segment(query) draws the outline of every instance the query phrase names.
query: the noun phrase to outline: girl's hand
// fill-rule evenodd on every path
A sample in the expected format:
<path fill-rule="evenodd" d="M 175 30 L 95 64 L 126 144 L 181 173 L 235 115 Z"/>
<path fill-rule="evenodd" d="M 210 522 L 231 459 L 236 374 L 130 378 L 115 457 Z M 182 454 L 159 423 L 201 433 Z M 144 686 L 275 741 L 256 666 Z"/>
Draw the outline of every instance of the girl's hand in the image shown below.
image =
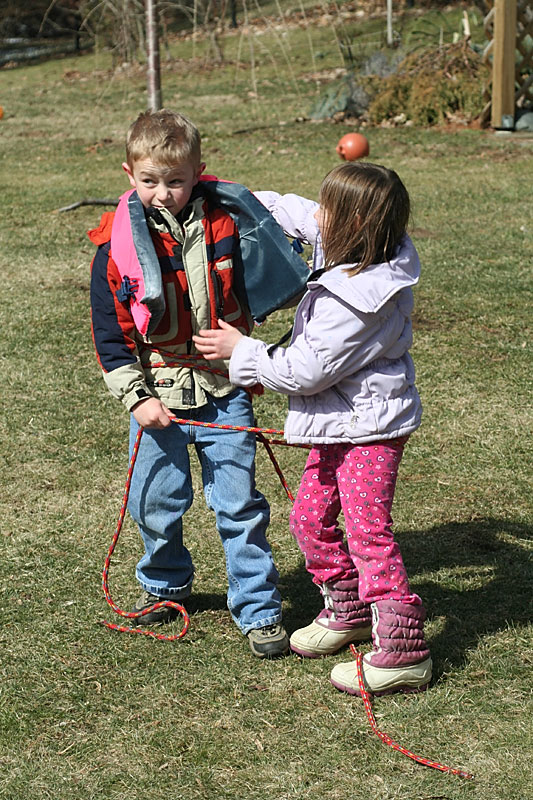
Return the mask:
<path fill-rule="evenodd" d="M 144 428 L 161 429 L 168 427 L 171 423 L 172 412 L 156 397 L 152 397 L 143 400 L 136 404 L 132 410 L 132 414 L 139 425 Z"/>
<path fill-rule="evenodd" d="M 243 336 L 237 329 L 222 320 L 218 320 L 219 329 L 211 330 L 200 330 L 199 334 L 192 337 L 198 351 L 203 355 L 206 360 L 226 359 L 230 358 L 234 348 L 238 342 Z"/>

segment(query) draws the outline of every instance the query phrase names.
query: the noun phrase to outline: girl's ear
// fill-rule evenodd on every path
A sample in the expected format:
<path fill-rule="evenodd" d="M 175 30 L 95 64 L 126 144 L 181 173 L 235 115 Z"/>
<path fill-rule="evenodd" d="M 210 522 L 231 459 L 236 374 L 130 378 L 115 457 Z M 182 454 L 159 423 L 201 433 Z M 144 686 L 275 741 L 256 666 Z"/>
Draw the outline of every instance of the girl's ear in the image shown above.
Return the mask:
<path fill-rule="evenodd" d="M 131 169 L 127 163 L 128 162 L 123 162 L 122 165 L 123 170 L 125 171 L 128 176 L 130 183 L 130 184 L 134 189 L 136 188 L 136 184 L 134 176 Z"/>

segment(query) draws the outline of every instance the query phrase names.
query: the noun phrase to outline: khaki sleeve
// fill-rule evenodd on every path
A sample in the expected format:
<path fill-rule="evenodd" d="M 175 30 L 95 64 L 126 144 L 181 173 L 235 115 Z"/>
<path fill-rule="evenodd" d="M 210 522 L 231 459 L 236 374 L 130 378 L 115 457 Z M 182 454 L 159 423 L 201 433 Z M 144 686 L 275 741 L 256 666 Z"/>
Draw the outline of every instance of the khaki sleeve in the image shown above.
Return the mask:
<path fill-rule="evenodd" d="M 134 363 L 121 366 L 114 370 L 103 374 L 105 383 L 113 396 L 121 401 L 129 411 L 140 401 L 153 396 L 146 384 L 145 375 L 139 360 Z"/>

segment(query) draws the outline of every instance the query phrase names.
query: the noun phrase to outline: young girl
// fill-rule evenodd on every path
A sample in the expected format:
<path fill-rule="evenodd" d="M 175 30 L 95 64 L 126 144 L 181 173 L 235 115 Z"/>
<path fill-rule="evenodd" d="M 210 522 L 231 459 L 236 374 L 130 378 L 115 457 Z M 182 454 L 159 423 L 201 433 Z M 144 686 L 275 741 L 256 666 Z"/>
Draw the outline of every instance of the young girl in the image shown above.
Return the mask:
<path fill-rule="evenodd" d="M 393 537 L 391 511 L 398 468 L 407 438 L 420 424 L 421 402 L 414 384 L 414 367 L 409 351 L 412 340 L 412 286 L 418 282 L 420 266 L 416 251 L 406 232 L 410 211 L 408 192 L 395 172 L 371 163 L 344 163 L 328 173 L 320 189 L 320 205 L 291 194 L 283 196 L 273 192 L 256 193 L 287 233 L 315 245 L 315 268 L 323 260 L 324 267 L 310 275 L 307 292 L 297 308 L 291 343 L 285 350 L 245 336 L 221 320 L 219 330 L 203 330 L 193 340 L 207 360 L 230 357 L 230 381 L 239 386 L 258 384 L 290 396 L 284 434 L 289 442 L 313 443 L 290 519 L 291 529 L 304 555 L 307 569 L 322 592 L 325 607 L 311 624 L 291 634 L 290 647 L 302 656 L 316 657 L 334 653 L 347 644 L 372 637 L 373 649 L 363 660 L 364 681 L 374 694 L 425 689 L 431 678 L 432 663 L 423 632 L 425 613 L 419 597 L 411 592 L 400 550 Z M 359 693 L 355 661 L 335 665 L 330 678 L 337 688 L 355 694 Z M 341 510 L 345 517 L 346 539 L 337 521 Z"/>

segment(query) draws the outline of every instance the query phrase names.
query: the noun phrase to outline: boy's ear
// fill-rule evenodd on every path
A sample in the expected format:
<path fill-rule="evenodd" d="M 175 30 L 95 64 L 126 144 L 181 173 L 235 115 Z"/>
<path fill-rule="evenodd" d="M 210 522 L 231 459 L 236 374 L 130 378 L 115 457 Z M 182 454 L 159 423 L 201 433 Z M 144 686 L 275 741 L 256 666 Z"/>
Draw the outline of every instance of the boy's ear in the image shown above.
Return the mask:
<path fill-rule="evenodd" d="M 136 183 L 132 172 L 131 169 L 127 163 L 128 162 L 123 162 L 122 165 L 123 170 L 125 171 L 128 176 L 132 188 L 136 188 Z"/>
<path fill-rule="evenodd" d="M 196 183 L 198 182 L 203 172 L 205 171 L 206 167 L 206 162 L 201 162 L 197 170 L 195 175 Z"/>

